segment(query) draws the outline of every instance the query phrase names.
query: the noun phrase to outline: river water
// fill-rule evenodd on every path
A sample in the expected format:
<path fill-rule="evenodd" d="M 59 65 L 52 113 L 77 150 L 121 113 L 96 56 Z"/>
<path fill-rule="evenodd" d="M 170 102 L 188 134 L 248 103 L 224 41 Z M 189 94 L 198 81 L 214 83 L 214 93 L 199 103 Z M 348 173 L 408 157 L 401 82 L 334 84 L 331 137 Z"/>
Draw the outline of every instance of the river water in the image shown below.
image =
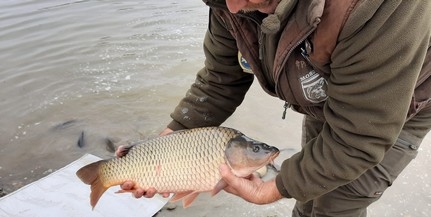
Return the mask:
<path fill-rule="evenodd" d="M 113 156 L 107 149 L 105 139 L 110 137 L 113 141 L 132 140 L 158 134 L 170 120 L 169 115 L 192 81 L 197 70 L 203 66 L 202 40 L 206 29 L 208 8 L 199 0 L 128 1 L 101 0 L 1 0 L 0 5 L 0 149 L 0 187 L 4 193 L 8 193 L 54 171 L 76 159 L 84 153 L 91 153 L 102 157 Z M 76 143 L 84 131 L 84 145 L 81 149 Z"/>

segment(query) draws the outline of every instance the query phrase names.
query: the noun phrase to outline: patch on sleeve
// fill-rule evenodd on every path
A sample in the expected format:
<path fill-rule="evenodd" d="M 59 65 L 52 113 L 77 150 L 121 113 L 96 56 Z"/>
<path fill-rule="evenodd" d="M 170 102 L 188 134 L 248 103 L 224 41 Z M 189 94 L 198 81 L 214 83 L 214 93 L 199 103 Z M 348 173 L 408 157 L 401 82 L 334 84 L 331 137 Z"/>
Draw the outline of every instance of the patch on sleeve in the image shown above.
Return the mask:
<path fill-rule="evenodd" d="M 242 52 L 238 52 L 238 61 L 240 65 L 244 72 L 253 74 L 253 72 L 249 64 L 246 59 L 245 59 L 241 53 Z"/>

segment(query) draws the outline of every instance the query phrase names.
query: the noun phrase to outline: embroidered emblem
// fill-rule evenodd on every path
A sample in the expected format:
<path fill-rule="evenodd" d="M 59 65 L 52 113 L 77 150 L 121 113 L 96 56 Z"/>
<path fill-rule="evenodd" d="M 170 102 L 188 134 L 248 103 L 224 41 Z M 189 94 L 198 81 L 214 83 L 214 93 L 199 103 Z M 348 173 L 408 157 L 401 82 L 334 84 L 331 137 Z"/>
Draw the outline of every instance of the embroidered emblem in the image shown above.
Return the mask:
<path fill-rule="evenodd" d="M 241 52 L 238 52 L 238 61 L 240 65 L 244 72 L 253 74 L 253 72 L 249 64 L 246 60 L 242 55 Z"/>
<path fill-rule="evenodd" d="M 327 81 L 321 76 L 316 72 L 313 70 L 307 74 L 301 77 L 300 76 L 300 80 L 303 92 L 305 99 L 313 103 L 319 103 L 324 101 L 328 98 L 325 90 L 327 85 Z"/>

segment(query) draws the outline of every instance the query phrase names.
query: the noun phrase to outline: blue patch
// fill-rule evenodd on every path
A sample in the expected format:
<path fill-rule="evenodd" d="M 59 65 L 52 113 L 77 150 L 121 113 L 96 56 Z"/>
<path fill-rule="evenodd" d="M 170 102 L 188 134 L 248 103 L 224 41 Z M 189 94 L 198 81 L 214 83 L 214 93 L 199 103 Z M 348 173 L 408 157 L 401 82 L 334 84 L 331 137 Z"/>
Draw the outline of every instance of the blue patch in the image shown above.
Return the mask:
<path fill-rule="evenodd" d="M 249 64 L 246 59 L 242 56 L 241 52 L 238 52 L 238 60 L 240 65 L 244 72 L 253 74 L 253 72 Z"/>

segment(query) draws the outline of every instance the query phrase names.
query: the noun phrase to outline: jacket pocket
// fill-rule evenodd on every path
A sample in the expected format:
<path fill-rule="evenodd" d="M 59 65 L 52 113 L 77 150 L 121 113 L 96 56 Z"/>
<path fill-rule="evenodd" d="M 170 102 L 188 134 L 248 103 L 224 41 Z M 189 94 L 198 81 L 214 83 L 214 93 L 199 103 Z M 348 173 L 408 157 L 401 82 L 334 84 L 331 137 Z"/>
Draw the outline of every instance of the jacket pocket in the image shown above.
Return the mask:
<path fill-rule="evenodd" d="M 380 197 L 387 188 L 393 184 L 393 183 L 399 175 L 416 156 L 418 152 L 418 149 L 420 144 L 420 140 L 414 139 L 414 136 L 404 131 L 400 135 L 395 144 L 386 153 L 383 160 L 379 164 L 365 172 L 359 178 L 342 187 L 348 190 L 352 193 L 359 197 L 365 197 L 376 198 Z"/>
<path fill-rule="evenodd" d="M 412 98 L 412 102 L 411 102 L 408 114 L 407 119 L 408 120 L 412 118 L 423 109 L 427 107 L 431 107 L 431 96 L 430 97 L 422 100 L 418 100 L 417 97 L 413 96 Z M 417 91 L 415 91 L 415 95 L 417 95 Z M 430 90 L 431 88 L 431 81 L 430 83 Z M 431 90 L 430 92 L 429 94 L 431 95 Z"/>

